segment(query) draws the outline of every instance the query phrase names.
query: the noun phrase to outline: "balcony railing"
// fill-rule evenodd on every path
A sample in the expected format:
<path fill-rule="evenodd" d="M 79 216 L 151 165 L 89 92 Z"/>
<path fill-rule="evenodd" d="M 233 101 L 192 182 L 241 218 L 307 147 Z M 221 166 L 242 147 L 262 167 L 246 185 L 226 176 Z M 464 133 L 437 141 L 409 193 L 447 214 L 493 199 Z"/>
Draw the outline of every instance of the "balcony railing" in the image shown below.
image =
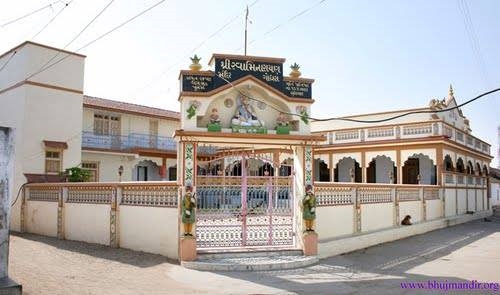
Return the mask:
<path fill-rule="evenodd" d="M 443 122 L 431 122 L 427 123 L 404 124 L 397 126 L 382 126 L 370 128 L 360 128 L 332 131 L 327 132 L 328 143 L 333 144 L 340 144 L 382 140 L 395 139 L 403 139 L 418 138 L 443 135 L 451 140 L 467 146 L 472 149 L 486 154 L 490 154 L 490 146 L 486 143 L 471 135 L 467 135 L 460 131 L 456 128 Z"/>
<path fill-rule="evenodd" d="M 165 151 L 176 151 L 176 142 L 172 137 L 154 136 L 146 134 L 142 134 L 132 133 L 126 136 L 120 135 L 99 135 L 92 132 L 84 132 L 82 134 L 82 147 L 87 148 L 93 148 L 114 150 L 125 151 L 137 148 L 155 149 Z"/>

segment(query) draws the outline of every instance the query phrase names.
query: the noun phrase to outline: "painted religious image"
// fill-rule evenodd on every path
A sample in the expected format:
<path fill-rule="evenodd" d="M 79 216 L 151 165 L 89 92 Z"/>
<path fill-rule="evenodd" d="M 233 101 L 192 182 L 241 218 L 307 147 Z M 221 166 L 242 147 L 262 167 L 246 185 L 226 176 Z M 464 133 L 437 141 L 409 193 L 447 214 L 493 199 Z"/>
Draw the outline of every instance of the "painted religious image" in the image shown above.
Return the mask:
<path fill-rule="evenodd" d="M 232 125 L 243 126 L 264 126 L 264 122 L 258 118 L 254 108 L 248 97 L 244 96 L 245 95 L 241 95 L 236 98 L 237 104 L 235 113 L 231 122 Z"/>

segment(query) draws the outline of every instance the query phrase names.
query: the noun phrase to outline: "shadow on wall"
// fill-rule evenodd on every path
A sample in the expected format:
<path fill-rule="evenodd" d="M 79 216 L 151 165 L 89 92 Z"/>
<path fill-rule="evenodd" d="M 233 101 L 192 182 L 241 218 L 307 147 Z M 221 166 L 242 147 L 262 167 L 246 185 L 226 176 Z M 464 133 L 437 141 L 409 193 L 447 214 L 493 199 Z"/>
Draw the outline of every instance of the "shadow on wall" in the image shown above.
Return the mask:
<path fill-rule="evenodd" d="M 25 233 L 10 233 L 12 235 L 25 239 L 42 243 L 64 250 L 78 253 L 104 259 L 118 262 L 143 268 L 152 267 L 164 263 L 179 264 L 177 260 L 171 259 L 164 256 L 120 248 L 112 248 L 108 246 L 88 243 L 78 241 L 62 240 L 55 238 Z"/>

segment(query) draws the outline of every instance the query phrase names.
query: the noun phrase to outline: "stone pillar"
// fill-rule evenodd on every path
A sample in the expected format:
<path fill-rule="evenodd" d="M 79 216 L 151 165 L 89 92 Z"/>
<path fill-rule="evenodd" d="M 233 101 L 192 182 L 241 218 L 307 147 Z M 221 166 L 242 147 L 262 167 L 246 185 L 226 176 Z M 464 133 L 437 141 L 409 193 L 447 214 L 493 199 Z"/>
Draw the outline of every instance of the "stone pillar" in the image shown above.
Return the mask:
<path fill-rule="evenodd" d="M 68 189 L 67 187 L 64 187 L 59 190 L 58 208 L 57 211 L 57 235 L 58 239 L 65 239 L 64 228 L 64 205 L 67 199 Z"/>
<path fill-rule="evenodd" d="M 304 256 L 314 256 L 318 254 L 318 234 L 315 232 L 305 232 L 303 236 L 303 244 L 304 242 L 303 252 Z"/>
<path fill-rule="evenodd" d="M 10 211 L 13 194 L 12 190 L 13 186 L 14 156 L 14 131 L 10 128 L 0 127 L 0 294 L 21 294 L 22 287 L 8 278 L 8 262 L 9 240 L 9 229 Z"/>

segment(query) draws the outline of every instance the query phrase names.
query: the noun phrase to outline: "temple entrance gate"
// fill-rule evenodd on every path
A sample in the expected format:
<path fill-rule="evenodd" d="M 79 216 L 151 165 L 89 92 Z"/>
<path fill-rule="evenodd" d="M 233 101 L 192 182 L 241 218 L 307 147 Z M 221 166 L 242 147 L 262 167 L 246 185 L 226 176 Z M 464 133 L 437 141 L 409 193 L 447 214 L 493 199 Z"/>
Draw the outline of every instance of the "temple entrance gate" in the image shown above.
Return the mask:
<path fill-rule="evenodd" d="M 197 212 L 196 231 L 197 249 L 213 249 L 269 247 L 294 248 L 296 244 L 296 235 L 294 221 L 295 210 L 294 193 L 294 181 L 292 173 L 292 165 L 275 162 L 269 159 L 245 153 L 207 160 L 197 170 L 196 182 Z"/>

